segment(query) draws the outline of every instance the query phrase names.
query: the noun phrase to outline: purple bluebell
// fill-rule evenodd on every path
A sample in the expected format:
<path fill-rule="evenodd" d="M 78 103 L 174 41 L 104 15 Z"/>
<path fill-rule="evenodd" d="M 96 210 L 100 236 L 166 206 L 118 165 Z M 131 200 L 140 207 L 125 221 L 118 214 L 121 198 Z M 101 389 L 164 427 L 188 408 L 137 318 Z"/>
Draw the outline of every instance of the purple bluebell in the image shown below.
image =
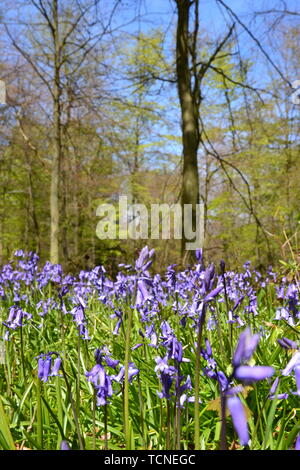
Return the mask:
<path fill-rule="evenodd" d="M 216 377 L 219 383 L 221 391 L 223 392 L 227 392 L 228 390 L 229 384 L 230 386 L 230 381 L 224 373 L 223 371 L 217 371 L 217 373 Z"/>
<path fill-rule="evenodd" d="M 195 252 L 195 256 L 197 260 L 198 263 L 201 264 L 202 264 L 203 260 L 203 249 L 201 248 L 202 249 L 197 249 Z"/>
<path fill-rule="evenodd" d="M 259 341 L 259 335 L 257 334 L 252 335 L 250 328 L 246 328 L 240 335 L 238 343 L 234 354 L 232 363 L 234 367 L 238 366 L 249 360 L 255 351 Z"/>
<path fill-rule="evenodd" d="M 9 310 L 9 315 L 6 321 L 1 323 L 5 326 L 12 330 L 14 330 L 20 327 L 24 327 L 24 320 L 28 320 L 32 319 L 32 314 L 28 313 L 21 308 L 16 305 L 13 305 Z"/>
<path fill-rule="evenodd" d="M 296 381 L 297 391 L 293 393 L 295 394 L 299 396 L 300 396 L 300 364 L 296 364 L 296 366 L 294 368 L 294 372 Z"/>
<path fill-rule="evenodd" d="M 192 384 L 190 376 L 188 375 L 184 382 L 184 377 L 182 376 L 179 377 L 179 386 L 176 387 L 177 401 L 179 395 L 179 401 L 177 405 L 182 408 L 184 406 L 185 402 L 192 402 L 196 401 L 194 396 L 189 396 L 188 394 L 192 389 Z M 199 403 L 201 403 L 200 397 L 199 399 Z"/>
<path fill-rule="evenodd" d="M 39 357 L 38 362 L 38 377 L 41 381 L 44 377 L 44 363 L 45 361 L 43 356 L 41 357 Z"/>
<path fill-rule="evenodd" d="M 142 306 L 148 300 L 152 298 L 152 296 L 150 292 L 149 293 L 149 289 L 152 283 L 149 283 L 146 278 L 142 278 L 137 280 L 137 292 L 135 306 L 138 307 Z"/>
<path fill-rule="evenodd" d="M 238 435 L 241 445 L 244 446 L 248 445 L 249 441 L 249 435 L 248 428 L 247 419 L 244 408 L 240 400 L 237 396 L 231 396 L 227 398 L 227 405 L 231 415 L 234 427 Z"/>
<path fill-rule="evenodd" d="M 134 377 L 139 374 L 139 370 L 132 361 L 129 363 L 128 372 L 128 379 L 129 383 L 132 383 Z M 118 374 L 113 376 L 112 377 L 113 380 L 119 383 L 122 383 L 124 379 L 125 375 L 125 366 L 121 366 Z"/>
<path fill-rule="evenodd" d="M 62 361 L 60 357 L 59 356 L 55 358 L 54 363 L 52 367 L 51 374 L 51 376 L 57 376 L 59 375 L 59 371 L 61 367 Z"/>
<path fill-rule="evenodd" d="M 216 367 L 216 362 L 212 354 L 212 349 L 209 341 L 206 337 L 205 341 L 206 349 L 202 348 L 201 353 L 202 357 L 206 360 L 209 368 L 215 369 Z"/>
<path fill-rule="evenodd" d="M 110 368 L 116 369 L 120 361 L 111 358 L 111 354 L 106 346 L 102 349 L 102 351 L 98 350 L 98 355 L 100 354 L 104 360 L 107 366 L 112 367 Z M 95 357 L 97 358 L 97 353 L 95 353 Z"/>
<path fill-rule="evenodd" d="M 283 339 L 277 339 L 278 344 L 283 348 L 287 350 L 290 349 L 297 349 L 298 347 L 297 343 L 285 337 L 281 338 Z"/>
<path fill-rule="evenodd" d="M 160 375 L 160 381 L 162 385 L 162 392 L 157 392 L 160 399 L 161 398 L 171 399 L 170 391 L 173 381 L 173 377 L 167 373 L 163 372 L 161 372 Z"/>
<path fill-rule="evenodd" d="M 274 381 L 270 389 L 269 394 L 269 399 L 287 399 L 289 395 L 288 393 L 277 393 L 277 391 L 279 383 L 280 378 L 278 376 Z"/>
<path fill-rule="evenodd" d="M 156 348 L 157 348 L 158 342 L 157 334 L 156 333 L 154 323 L 152 323 L 152 324 L 146 327 L 145 333 L 145 337 L 149 338 L 150 340 L 149 346 Z"/>
<path fill-rule="evenodd" d="M 61 365 L 62 362 L 60 357 L 58 353 L 54 352 L 48 352 L 50 353 L 38 355 L 38 378 L 44 382 L 47 382 L 49 377 L 55 376 L 59 376 L 59 372 Z M 53 366 L 52 365 L 52 356 L 56 356 Z"/>
<path fill-rule="evenodd" d="M 266 378 L 270 378 L 275 372 L 273 367 L 267 366 L 253 366 L 241 365 L 236 368 L 234 373 L 234 377 L 239 380 L 247 384 L 250 384 L 262 380 Z"/>
<path fill-rule="evenodd" d="M 210 292 L 204 297 L 203 302 L 204 304 L 208 304 L 206 303 L 210 302 L 216 298 L 219 293 L 223 290 L 223 286 L 218 286 Z"/>
<path fill-rule="evenodd" d="M 101 350 L 97 349 L 95 352 L 95 357 L 97 364 L 88 372 L 86 372 L 86 377 L 88 381 L 92 382 L 96 390 L 97 406 L 102 406 L 107 404 L 109 399 L 113 395 L 112 382 L 112 377 L 107 374 L 104 367 L 102 363 L 103 356 Z"/>
<path fill-rule="evenodd" d="M 123 315 L 121 310 L 115 309 L 114 312 L 115 313 L 110 316 L 111 320 L 113 318 L 118 318 L 118 320 L 114 329 L 113 332 L 114 335 L 118 335 L 119 333 L 120 328 L 123 320 Z"/>
<path fill-rule="evenodd" d="M 166 373 L 170 375 L 174 375 L 176 371 L 175 367 L 174 366 L 170 366 L 168 362 L 168 358 L 166 355 L 164 358 L 156 357 L 155 360 L 156 364 L 155 368 L 155 372 L 162 372 Z"/>
<path fill-rule="evenodd" d="M 100 385 L 96 388 L 97 406 L 101 406 L 105 405 L 109 403 L 108 399 L 113 395 L 113 392 L 111 378 L 109 375 L 105 374 L 104 381 L 104 383 Z"/>
<path fill-rule="evenodd" d="M 70 450 L 70 448 L 68 442 L 66 440 L 62 440 L 60 444 L 60 450 Z"/>
<path fill-rule="evenodd" d="M 43 378 L 41 380 L 45 382 L 47 382 L 50 374 L 51 365 L 52 359 L 50 355 L 49 356 L 47 355 L 44 361 L 43 372 Z"/>
<path fill-rule="evenodd" d="M 104 386 L 105 382 L 105 374 L 106 376 L 104 365 L 100 364 L 97 363 L 90 371 L 86 373 L 87 380 L 93 383 L 95 387 L 102 386 Z"/>
<path fill-rule="evenodd" d="M 168 322 L 164 320 L 161 324 L 161 329 L 162 333 L 161 338 L 161 345 L 167 349 L 167 355 L 169 359 L 173 359 L 179 363 L 184 362 L 189 362 L 189 359 L 183 358 L 183 350 L 182 343 L 178 340 Z"/>
<path fill-rule="evenodd" d="M 135 264 L 135 267 L 138 272 L 144 271 L 145 273 L 152 263 L 151 259 L 154 253 L 154 249 L 150 250 L 149 250 L 148 246 L 145 246 L 141 251 L 139 256 Z"/>
<path fill-rule="evenodd" d="M 204 284 L 205 292 L 212 290 L 214 281 L 215 272 L 215 268 L 213 264 L 212 264 L 205 270 L 204 275 Z"/>
<path fill-rule="evenodd" d="M 288 376 L 294 370 L 295 366 L 300 364 L 300 352 L 296 352 L 283 370 L 282 373 L 283 376 Z"/>

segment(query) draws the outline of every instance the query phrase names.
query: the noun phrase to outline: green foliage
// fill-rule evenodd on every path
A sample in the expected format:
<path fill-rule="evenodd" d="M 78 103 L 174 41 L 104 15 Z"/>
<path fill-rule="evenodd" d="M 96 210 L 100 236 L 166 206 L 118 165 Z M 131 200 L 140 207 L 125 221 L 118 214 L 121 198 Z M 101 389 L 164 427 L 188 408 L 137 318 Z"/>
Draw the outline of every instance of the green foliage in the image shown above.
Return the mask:
<path fill-rule="evenodd" d="M 123 323 L 119 335 L 112 334 L 116 320 L 110 317 L 115 310 L 99 302 L 96 295 L 90 295 L 86 314 L 91 340 L 87 342 L 81 340 L 78 348 L 78 330 L 70 315 L 64 315 L 62 324 L 59 309 L 51 309 L 43 319 L 37 314 L 36 301 L 57 295 L 49 285 L 34 296 L 30 295 L 27 309 L 34 317 L 23 329 L 23 338 L 21 343 L 20 330 L 12 331 L 10 340 L 6 344 L 6 363 L 0 366 L 0 448 L 5 449 L 21 448 L 40 449 L 58 449 L 62 439 L 67 440 L 73 449 L 78 449 L 81 437 L 85 449 L 103 449 L 106 445 L 111 450 L 127 448 L 160 450 L 174 447 L 177 432 L 174 427 L 174 400 L 159 399 L 157 393 L 160 389 L 160 382 L 154 370 L 157 356 L 163 357 L 166 351 L 161 346 L 157 349 L 149 347 L 147 339 L 141 339 L 139 331 L 145 328 L 137 312 L 133 310 L 130 347 L 142 342 L 142 347 L 131 351 L 131 359 L 141 372 L 128 387 L 129 421 L 127 440 L 125 445 L 123 407 L 123 386 L 117 383 L 113 385 L 115 392 L 108 406 L 94 408 L 93 387 L 86 379 L 85 375 L 94 365 L 94 349 L 108 346 L 114 360 L 118 359 L 124 364 L 126 354 L 125 345 L 128 329 L 127 305 L 124 300 L 116 299 L 114 307 L 123 311 Z M 290 394 L 288 400 L 272 400 L 268 398 L 270 384 L 266 380 L 250 387 L 244 387 L 241 397 L 247 414 L 251 437 L 250 448 L 254 450 L 291 449 L 299 430 L 298 416 L 298 397 Z M 290 357 L 290 352 L 285 355 L 276 340 L 284 336 L 297 340 L 300 332 L 284 322 L 273 322 L 276 305 L 274 298 L 274 285 L 269 284 L 258 292 L 258 316 L 243 313 L 243 304 L 239 306 L 237 313 L 255 329 L 262 327 L 264 332 L 251 364 L 272 364 L 277 374 L 284 368 Z M 200 449 L 215 450 L 219 448 L 220 432 L 220 391 L 216 381 L 201 373 L 200 380 Z M 241 330 L 237 327 L 230 331 L 225 304 L 220 302 L 209 315 L 217 315 L 219 328 L 204 331 L 209 339 L 218 368 L 228 374 L 232 372 L 231 360 L 233 348 L 236 344 Z M 181 373 L 185 376 L 190 375 L 194 387 L 196 332 L 188 317 L 186 326 L 182 327 L 176 314 L 168 305 L 161 308 L 154 320 L 156 331 L 160 332 L 160 320 L 166 318 L 183 344 L 183 355 L 189 362 L 182 362 Z M 48 351 L 57 351 L 62 355 L 64 372 L 60 377 L 50 377 L 45 384 L 37 379 L 37 356 Z M 180 412 L 180 448 L 187 450 L 193 448 L 194 434 L 194 404 L 186 402 Z M 227 443 L 229 448 L 240 448 L 230 418 L 227 413 Z M 292 377 L 281 377 L 278 393 L 288 392 L 295 386 Z M 5 311 L 12 300 L 8 297 L 2 303 Z M 206 362 L 201 357 L 201 371 Z M 69 301 L 65 299 L 67 308 L 71 308 Z"/>

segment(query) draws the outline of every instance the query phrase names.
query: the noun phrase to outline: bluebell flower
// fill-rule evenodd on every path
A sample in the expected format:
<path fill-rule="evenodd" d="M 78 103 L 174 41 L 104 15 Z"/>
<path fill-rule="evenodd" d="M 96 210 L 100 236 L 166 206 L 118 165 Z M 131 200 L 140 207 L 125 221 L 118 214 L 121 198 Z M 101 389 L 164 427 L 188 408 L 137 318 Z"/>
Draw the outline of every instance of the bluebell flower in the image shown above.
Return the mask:
<path fill-rule="evenodd" d="M 294 372 L 296 381 L 297 391 L 292 393 L 299 396 L 300 396 L 300 364 L 296 364 L 294 368 Z"/>
<path fill-rule="evenodd" d="M 234 367 L 236 367 L 242 364 L 250 359 L 256 349 L 260 338 L 258 334 L 252 335 L 250 328 L 246 328 L 246 330 L 240 334 L 239 340 L 234 354 L 232 362 Z"/>
<path fill-rule="evenodd" d="M 242 366 L 238 366 L 235 370 L 234 377 L 239 380 L 247 384 L 249 384 L 262 380 L 266 378 L 270 378 L 274 373 L 274 371 L 273 367 L 267 366 L 254 366 L 240 365 Z"/>
<path fill-rule="evenodd" d="M 88 372 L 86 372 L 86 377 L 88 381 L 92 382 L 96 391 L 97 406 L 102 406 L 107 404 L 109 399 L 113 395 L 112 382 L 113 376 L 109 376 L 106 372 L 102 362 L 104 358 L 103 352 L 99 348 L 94 353 L 97 364 Z"/>
<path fill-rule="evenodd" d="M 295 445 L 295 450 L 300 450 L 300 434 L 298 434 Z"/>
<path fill-rule="evenodd" d="M 134 377 L 139 374 L 139 370 L 135 365 L 133 362 L 130 362 L 128 366 L 128 379 L 129 383 L 132 383 Z M 120 383 L 124 380 L 125 374 L 125 366 L 122 365 L 120 368 L 119 373 L 116 375 L 112 376 L 112 379 L 117 382 Z"/>
<path fill-rule="evenodd" d="M 298 351 L 293 355 L 291 359 L 286 366 L 282 373 L 283 376 L 287 376 L 294 370 L 295 366 L 300 364 L 300 352 Z"/>
<path fill-rule="evenodd" d="M 114 312 L 115 313 L 111 315 L 110 318 L 118 318 L 118 320 L 114 329 L 113 332 L 114 335 L 118 335 L 119 333 L 120 328 L 123 320 L 123 315 L 121 310 L 115 309 Z"/>
<path fill-rule="evenodd" d="M 60 450 L 70 450 L 70 448 L 68 442 L 66 440 L 62 440 L 60 444 Z"/>
<path fill-rule="evenodd" d="M 176 371 L 174 366 L 170 366 L 168 362 L 168 357 L 166 356 L 163 358 L 157 357 L 156 356 L 155 361 L 157 365 L 155 367 L 155 372 L 162 372 L 170 374 L 168 375 L 173 375 Z"/>
<path fill-rule="evenodd" d="M 54 352 L 48 352 L 50 353 L 38 355 L 38 378 L 44 382 L 47 382 L 49 377 L 55 376 L 59 376 L 59 372 L 61 365 L 62 362 L 60 357 L 58 353 Z M 53 366 L 52 366 L 52 356 L 56 356 Z"/>
<path fill-rule="evenodd" d="M 149 268 L 153 261 L 151 259 L 154 253 L 154 249 L 150 250 L 149 251 L 148 246 L 145 246 L 141 251 L 139 256 L 135 264 L 135 267 L 138 272 L 144 271 L 144 272 Z"/>
<path fill-rule="evenodd" d="M 278 376 L 274 381 L 270 389 L 268 398 L 273 400 L 274 399 L 287 399 L 289 395 L 288 393 L 277 393 L 277 391 L 279 383 L 280 378 Z"/>
<path fill-rule="evenodd" d="M 149 346 L 156 348 L 157 348 L 158 342 L 157 334 L 156 333 L 154 324 L 152 322 L 152 324 L 146 327 L 145 336 L 145 337 L 150 338 L 150 341 Z"/>
<path fill-rule="evenodd" d="M 246 414 L 243 406 L 240 400 L 237 396 L 231 396 L 227 398 L 227 405 L 231 415 L 234 427 L 238 435 L 241 445 L 246 446 L 249 442 L 249 436 L 247 420 Z"/>
<path fill-rule="evenodd" d="M 162 386 L 162 392 L 157 392 L 159 398 L 163 398 L 170 399 L 171 397 L 170 393 L 169 393 L 172 386 L 173 381 L 173 377 L 169 374 L 164 372 L 161 372 L 160 375 L 160 379 Z"/>
<path fill-rule="evenodd" d="M 297 343 L 285 337 L 281 338 L 283 339 L 277 339 L 278 344 L 283 348 L 287 350 L 292 349 L 297 349 L 298 347 Z"/>

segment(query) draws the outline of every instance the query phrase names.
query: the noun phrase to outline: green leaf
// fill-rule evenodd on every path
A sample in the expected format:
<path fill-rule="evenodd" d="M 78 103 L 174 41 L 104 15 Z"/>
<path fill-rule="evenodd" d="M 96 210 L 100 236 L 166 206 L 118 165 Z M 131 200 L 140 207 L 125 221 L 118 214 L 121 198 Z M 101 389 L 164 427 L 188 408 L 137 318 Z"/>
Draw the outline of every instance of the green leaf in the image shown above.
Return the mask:
<path fill-rule="evenodd" d="M 2 447 L 6 450 L 15 450 L 15 446 L 13 438 L 11 433 L 8 419 L 3 406 L 2 399 L 0 396 L 0 425 L 1 441 Z"/>

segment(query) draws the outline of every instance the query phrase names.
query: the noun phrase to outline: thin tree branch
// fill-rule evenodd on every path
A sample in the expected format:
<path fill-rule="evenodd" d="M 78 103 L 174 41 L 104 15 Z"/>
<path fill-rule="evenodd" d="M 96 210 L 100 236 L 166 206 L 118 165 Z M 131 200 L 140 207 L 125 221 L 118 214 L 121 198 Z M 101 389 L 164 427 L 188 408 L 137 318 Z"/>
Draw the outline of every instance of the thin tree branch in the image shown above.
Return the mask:
<path fill-rule="evenodd" d="M 232 9 L 222 0 L 215 0 L 219 3 L 230 13 L 243 28 L 248 34 L 256 44 L 261 51 L 270 63 L 280 76 L 283 80 L 285 82 L 292 88 L 292 84 L 290 82 L 283 74 L 279 68 L 273 61 L 269 55 L 262 46 L 260 42 L 254 35 L 246 25 L 240 19 Z"/>

